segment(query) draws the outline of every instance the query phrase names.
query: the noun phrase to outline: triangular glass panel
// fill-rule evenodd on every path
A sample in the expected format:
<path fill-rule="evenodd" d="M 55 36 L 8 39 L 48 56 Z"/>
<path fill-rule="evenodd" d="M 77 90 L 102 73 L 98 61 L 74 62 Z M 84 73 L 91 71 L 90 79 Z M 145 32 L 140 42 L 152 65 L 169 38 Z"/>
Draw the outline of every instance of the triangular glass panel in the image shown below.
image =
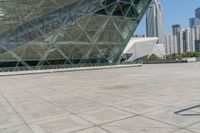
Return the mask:
<path fill-rule="evenodd" d="M 115 9 L 113 13 L 113 16 L 123 16 L 123 13 L 119 4 L 118 4 Z"/>
<path fill-rule="evenodd" d="M 126 17 L 129 17 L 133 19 L 137 19 L 138 15 L 138 14 L 134 7 L 132 5 L 131 7 L 128 12 L 127 11 Z"/>

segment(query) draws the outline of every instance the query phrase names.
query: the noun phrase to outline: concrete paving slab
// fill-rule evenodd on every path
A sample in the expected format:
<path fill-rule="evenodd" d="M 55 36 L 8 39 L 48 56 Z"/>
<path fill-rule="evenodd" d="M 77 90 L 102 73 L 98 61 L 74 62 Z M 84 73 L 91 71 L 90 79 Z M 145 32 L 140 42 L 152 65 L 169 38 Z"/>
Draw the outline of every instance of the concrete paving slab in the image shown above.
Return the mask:
<path fill-rule="evenodd" d="M 161 64 L 143 65 L 143 67 L 132 67 L 109 69 L 99 69 L 83 71 L 64 71 L 56 73 L 41 73 L 24 75 L 0 76 L 0 133 L 71 133 L 75 132 L 86 133 L 107 133 L 105 132 L 114 133 L 199 133 L 200 114 L 199 116 L 200 109 L 198 108 L 188 110 L 183 113 L 196 114 L 186 116 L 174 113 L 177 111 L 200 104 L 200 86 L 199 82 L 200 76 L 200 63 L 184 64 Z"/>
<path fill-rule="evenodd" d="M 76 131 L 83 129 L 92 127 L 93 125 L 86 121 L 81 119 L 78 117 L 74 115 L 66 115 L 68 116 L 59 117 L 55 119 L 52 119 L 38 122 L 34 122 L 29 124 L 30 127 L 34 133 L 68 133 Z"/>
<path fill-rule="evenodd" d="M 167 125 L 167 124 L 162 123 L 158 121 L 154 121 L 154 120 L 139 116 L 138 116 L 136 117 L 135 117 L 119 121 L 107 124 L 102 126 L 104 128 L 108 130 L 113 133 L 168 133 L 173 131 L 177 128 L 176 127 Z"/>
<path fill-rule="evenodd" d="M 0 133 L 31 133 L 33 132 L 29 129 L 30 128 L 25 125 L 21 125 L 23 126 L 12 127 L 8 128 L 0 129 Z"/>
<path fill-rule="evenodd" d="M 74 133 L 110 133 L 108 132 L 103 129 L 96 127 L 92 127 L 94 128 L 91 128 L 83 130 L 76 132 Z"/>

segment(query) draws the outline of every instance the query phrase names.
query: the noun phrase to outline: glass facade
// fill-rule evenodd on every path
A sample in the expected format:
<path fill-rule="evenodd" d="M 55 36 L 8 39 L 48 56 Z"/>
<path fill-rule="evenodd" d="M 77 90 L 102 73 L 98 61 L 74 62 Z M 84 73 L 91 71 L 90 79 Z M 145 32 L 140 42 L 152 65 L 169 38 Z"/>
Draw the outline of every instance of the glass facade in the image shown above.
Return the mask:
<path fill-rule="evenodd" d="M 73 67 L 116 64 L 119 60 L 121 55 L 129 40 L 136 28 L 151 1 L 152 0 L 4 0 L 0 2 L 0 71 L 14 71 L 23 70 L 46 69 Z"/>

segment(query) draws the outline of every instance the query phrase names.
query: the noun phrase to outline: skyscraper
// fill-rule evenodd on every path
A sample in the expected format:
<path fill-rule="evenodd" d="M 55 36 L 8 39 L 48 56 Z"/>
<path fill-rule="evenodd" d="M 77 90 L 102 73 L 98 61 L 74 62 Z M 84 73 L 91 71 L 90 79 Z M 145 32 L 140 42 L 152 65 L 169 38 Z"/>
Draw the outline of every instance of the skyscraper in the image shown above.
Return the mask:
<path fill-rule="evenodd" d="M 200 50 L 200 25 L 197 25 L 194 30 L 195 30 L 195 50 L 199 52 Z"/>
<path fill-rule="evenodd" d="M 183 53 L 183 38 L 181 37 L 183 37 L 181 25 L 179 24 L 175 24 L 177 25 L 173 25 L 172 28 L 173 32 L 173 36 L 176 36 L 177 40 L 177 52 L 179 53 Z"/>
<path fill-rule="evenodd" d="M 196 18 L 200 18 L 200 7 L 196 9 L 195 12 L 195 16 Z"/>
<path fill-rule="evenodd" d="M 195 17 L 190 19 L 189 21 L 190 25 L 190 28 L 194 28 L 195 26 L 200 25 L 200 7 L 196 9 L 195 12 Z"/>
<path fill-rule="evenodd" d="M 166 35 L 165 36 L 165 47 L 167 55 L 174 54 L 178 53 L 177 52 L 177 40 L 176 36 Z"/>
<path fill-rule="evenodd" d="M 172 50 L 171 46 L 172 42 L 171 36 L 167 35 L 165 35 L 165 46 L 166 54 L 169 55 L 172 53 Z"/>
<path fill-rule="evenodd" d="M 195 28 L 195 40 L 200 40 L 200 25 L 197 25 Z"/>
<path fill-rule="evenodd" d="M 159 38 L 158 43 L 160 43 L 164 44 L 164 33 L 163 16 L 163 12 L 161 4 L 159 0 L 153 0 L 148 9 L 146 15 L 146 24 L 147 28 L 146 26 L 147 37 L 157 37 Z"/>
<path fill-rule="evenodd" d="M 188 40 L 189 44 L 189 49 L 187 50 L 191 51 L 195 51 L 195 30 L 193 29 L 189 29 L 189 42 Z"/>
<path fill-rule="evenodd" d="M 195 18 L 190 18 L 189 20 L 189 24 L 190 28 L 194 28 L 196 25 L 196 18 L 194 17 Z"/>

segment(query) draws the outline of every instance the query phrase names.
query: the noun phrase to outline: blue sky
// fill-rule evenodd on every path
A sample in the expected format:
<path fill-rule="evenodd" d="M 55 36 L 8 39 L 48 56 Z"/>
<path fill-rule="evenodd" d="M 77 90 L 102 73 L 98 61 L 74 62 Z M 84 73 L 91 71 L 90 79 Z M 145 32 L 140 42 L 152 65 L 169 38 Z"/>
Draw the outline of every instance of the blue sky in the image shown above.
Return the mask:
<path fill-rule="evenodd" d="M 199 7 L 200 7 L 200 0 L 159 0 L 161 1 L 164 12 L 164 18 L 165 32 L 169 34 L 171 33 L 171 26 L 174 24 L 180 24 L 184 27 L 188 27 L 189 25 L 189 18 L 194 17 L 195 15 L 195 9 Z M 146 33 L 145 28 L 145 16 L 142 21 L 138 27 L 135 33 L 141 35 Z"/>

